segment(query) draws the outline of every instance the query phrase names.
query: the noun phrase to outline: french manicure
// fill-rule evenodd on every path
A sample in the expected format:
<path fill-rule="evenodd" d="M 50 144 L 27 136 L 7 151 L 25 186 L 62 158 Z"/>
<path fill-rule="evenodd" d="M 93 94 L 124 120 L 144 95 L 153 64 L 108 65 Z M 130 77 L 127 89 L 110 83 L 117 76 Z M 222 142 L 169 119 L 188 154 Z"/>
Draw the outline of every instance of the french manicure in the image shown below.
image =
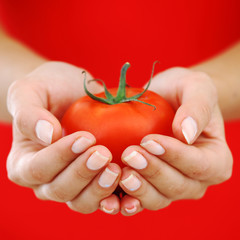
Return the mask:
<path fill-rule="evenodd" d="M 87 167 L 91 170 L 97 170 L 101 168 L 108 162 L 110 158 L 105 156 L 104 156 L 97 151 L 95 151 L 89 158 L 86 163 Z"/>
<path fill-rule="evenodd" d="M 113 184 L 117 178 L 118 177 L 118 173 L 116 173 L 112 171 L 108 168 L 106 168 L 101 175 L 98 181 L 99 185 L 104 188 L 107 188 L 113 185 Z"/>
<path fill-rule="evenodd" d="M 140 143 L 142 144 L 139 144 L 143 147 L 149 152 L 155 155 L 161 155 L 165 153 L 165 150 L 160 144 L 153 140 L 149 140 L 145 142 Z"/>
<path fill-rule="evenodd" d="M 125 211 L 128 213 L 132 213 L 136 212 L 137 208 L 138 207 L 134 206 L 131 208 L 125 208 Z"/>
<path fill-rule="evenodd" d="M 49 122 L 45 120 L 38 120 L 38 121 L 35 128 L 36 134 L 38 138 L 39 139 L 44 142 L 44 143 L 48 145 L 51 144 L 52 140 L 53 132 L 53 125 Z"/>
<path fill-rule="evenodd" d="M 121 182 L 128 190 L 133 191 L 137 190 L 141 185 L 141 183 L 139 179 L 135 176 L 132 173 L 129 177 L 121 181 Z"/>
<path fill-rule="evenodd" d="M 93 143 L 93 141 L 85 137 L 81 137 L 77 139 L 76 139 L 72 146 L 72 148 L 71 148 L 73 152 L 77 154 L 82 152 L 92 145 Z"/>
<path fill-rule="evenodd" d="M 115 209 L 114 208 L 112 209 L 108 209 L 103 206 L 102 205 L 102 209 L 105 213 L 112 214 L 113 213 Z"/>
<path fill-rule="evenodd" d="M 181 125 L 182 128 L 182 132 L 188 144 L 191 144 L 195 137 L 197 133 L 197 124 L 195 120 L 192 117 L 188 117 L 184 119 Z"/>
<path fill-rule="evenodd" d="M 147 164 L 148 164 L 147 161 L 143 156 L 143 155 L 136 151 L 134 151 L 127 156 L 122 159 L 130 166 L 136 169 L 142 169 L 146 168 Z"/>

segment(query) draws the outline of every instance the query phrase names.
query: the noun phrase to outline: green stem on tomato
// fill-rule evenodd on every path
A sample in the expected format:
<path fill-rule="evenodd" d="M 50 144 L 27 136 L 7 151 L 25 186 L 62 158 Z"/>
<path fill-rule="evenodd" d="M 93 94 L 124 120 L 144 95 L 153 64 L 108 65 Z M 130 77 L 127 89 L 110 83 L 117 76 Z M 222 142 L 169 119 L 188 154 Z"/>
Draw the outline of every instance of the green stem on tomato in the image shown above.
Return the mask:
<path fill-rule="evenodd" d="M 98 81 L 102 82 L 103 85 L 106 98 L 104 98 L 98 97 L 89 92 L 86 86 L 86 73 L 85 71 L 81 72 L 85 75 L 84 78 L 84 89 L 87 95 L 93 99 L 110 105 L 134 101 L 140 102 L 149 106 L 153 106 L 154 110 L 157 108 L 153 105 L 145 102 L 138 99 L 139 98 L 146 92 L 150 85 L 153 76 L 155 64 L 159 61 L 154 61 L 151 76 L 149 81 L 145 89 L 140 93 L 131 97 L 126 97 L 126 85 L 127 87 L 126 80 L 126 75 L 127 69 L 131 66 L 128 62 L 124 64 L 121 70 L 119 85 L 116 97 L 113 96 L 108 90 L 105 84 L 102 80 L 98 79 L 94 79 L 89 81 Z"/>

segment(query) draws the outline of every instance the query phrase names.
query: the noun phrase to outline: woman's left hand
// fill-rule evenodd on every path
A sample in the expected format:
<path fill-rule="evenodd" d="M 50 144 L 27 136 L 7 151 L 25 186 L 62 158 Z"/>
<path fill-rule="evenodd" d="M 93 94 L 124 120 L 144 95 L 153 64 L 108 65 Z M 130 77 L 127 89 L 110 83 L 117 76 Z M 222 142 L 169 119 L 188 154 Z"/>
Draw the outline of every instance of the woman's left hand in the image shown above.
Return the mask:
<path fill-rule="evenodd" d="M 176 114 L 172 126 L 174 137 L 165 136 L 157 134 L 152 134 L 143 138 L 140 146 L 129 146 L 123 153 L 122 160 L 128 167 L 123 168 L 120 185 L 127 194 L 122 199 L 119 207 L 123 215 L 133 215 L 139 212 L 143 209 L 158 210 L 166 207 L 173 201 L 183 199 L 198 199 L 202 197 L 210 185 L 218 184 L 230 179 L 232 172 L 232 156 L 225 139 L 224 126 L 223 120 L 217 102 L 217 95 L 215 87 L 210 77 L 203 73 L 197 72 L 182 68 L 173 68 L 159 74 L 152 80 L 151 89 L 164 97 L 176 110 Z M 112 205 L 111 201 L 106 201 L 102 203 Z"/>

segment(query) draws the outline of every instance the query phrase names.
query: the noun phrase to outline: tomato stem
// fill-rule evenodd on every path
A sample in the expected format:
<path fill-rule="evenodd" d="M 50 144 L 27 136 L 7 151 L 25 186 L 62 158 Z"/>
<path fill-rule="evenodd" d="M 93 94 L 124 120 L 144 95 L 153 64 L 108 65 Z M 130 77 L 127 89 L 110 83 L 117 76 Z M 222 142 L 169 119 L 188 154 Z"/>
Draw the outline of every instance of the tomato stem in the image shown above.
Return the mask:
<path fill-rule="evenodd" d="M 158 61 L 155 61 L 153 64 L 151 76 L 149 81 L 145 89 L 140 93 L 131 97 L 127 98 L 126 95 L 126 86 L 128 86 L 126 83 L 126 75 L 127 69 L 131 66 L 128 62 L 124 64 L 121 70 L 120 77 L 119 85 L 116 97 L 112 96 L 112 95 L 108 90 L 105 84 L 102 80 L 98 79 L 93 79 L 88 82 L 94 81 L 98 81 L 102 83 L 103 85 L 106 98 L 101 98 L 96 96 L 89 92 L 86 86 L 86 73 L 85 71 L 81 72 L 84 74 L 84 89 L 87 95 L 93 99 L 110 105 L 134 101 L 140 102 L 149 106 L 153 106 L 154 110 L 157 108 L 153 105 L 145 102 L 138 99 L 139 98 L 146 92 L 149 87 L 154 73 L 154 69 L 155 65 Z"/>
<path fill-rule="evenodd" d="M 121 70 L 120 77 L 119 85 L 117 95 L 115 99 L 116 102 L 121 102 L 121 100 L 126 99 L 126 72 L 129 67 L 130 67 L 130 62 L 129 64 L 128 62 L 124 64 Z"/>

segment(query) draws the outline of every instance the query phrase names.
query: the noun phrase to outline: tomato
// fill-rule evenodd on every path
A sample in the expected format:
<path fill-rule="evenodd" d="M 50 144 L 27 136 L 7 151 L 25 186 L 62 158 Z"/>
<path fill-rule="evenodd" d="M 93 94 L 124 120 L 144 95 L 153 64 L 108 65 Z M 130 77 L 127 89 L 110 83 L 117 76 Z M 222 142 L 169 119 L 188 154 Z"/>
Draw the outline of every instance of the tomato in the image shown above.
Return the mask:
<path fill-rule="evenodd" d="M 130 145 L 139 145 L 143 137 L 149 134 L 155 134 L 172 135 L 172 123 L 174 115 L 174 111 L 167 101 L 157 94 L 151 91 L 140 88 L 124 87 L 125 95 L 125 99 L 132 99 L 132 97 L 144 92 L 137 100 L 125 101 L 115 104 L 109 104 L 95 100 L 96 99 L 106 99 L 106 95 L 117 96 L 121 94 L 118 89 L 114 88 L 109 90 L 107 94 L 103 92 L 96 95 L 94 100 L 88 95 L 81 98 L 71 105 L 65 114 L 62 120 L 62 126 L 65 134 L 70 134 L 77 131 L 87 131 L 92 133 L 96 138 L 97 144 L 106 146 L 111 152 L 113 156 L 113 161 L 123 167 L 121 159 L 122 152 Z"/>

